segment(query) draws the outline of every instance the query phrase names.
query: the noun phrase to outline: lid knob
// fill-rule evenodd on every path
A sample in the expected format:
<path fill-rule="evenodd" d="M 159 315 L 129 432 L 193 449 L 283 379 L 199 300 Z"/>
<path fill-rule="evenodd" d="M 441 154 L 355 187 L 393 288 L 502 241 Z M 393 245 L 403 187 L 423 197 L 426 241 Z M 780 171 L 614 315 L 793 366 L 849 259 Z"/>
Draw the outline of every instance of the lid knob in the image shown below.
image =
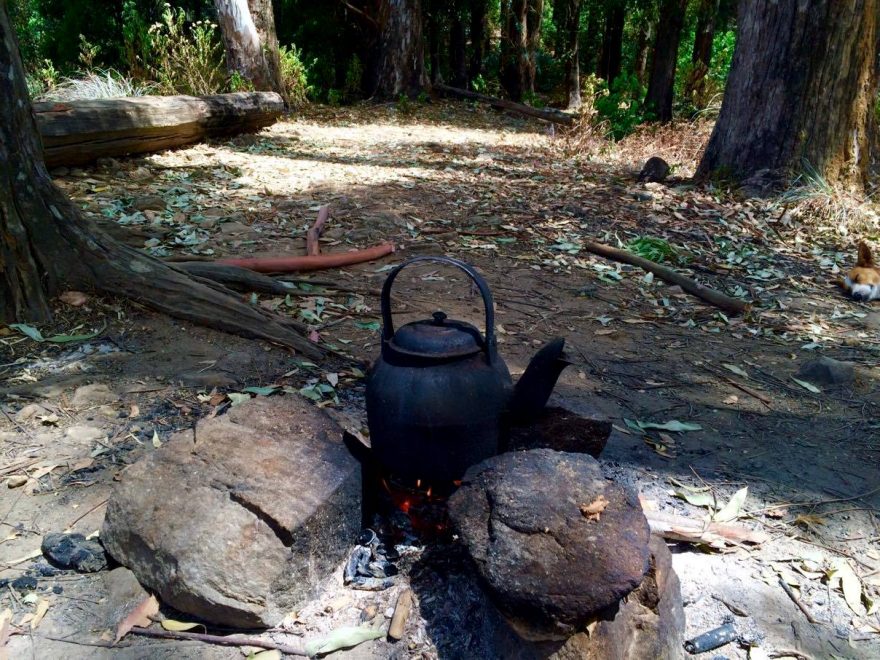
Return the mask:
<path fill-rule="evenodd" d="M 432 314 L 434 321 L 435 325 L 443 325 L 444 321 L 447 319 L 447 315 L 441 311 L 437 311 Z"/>

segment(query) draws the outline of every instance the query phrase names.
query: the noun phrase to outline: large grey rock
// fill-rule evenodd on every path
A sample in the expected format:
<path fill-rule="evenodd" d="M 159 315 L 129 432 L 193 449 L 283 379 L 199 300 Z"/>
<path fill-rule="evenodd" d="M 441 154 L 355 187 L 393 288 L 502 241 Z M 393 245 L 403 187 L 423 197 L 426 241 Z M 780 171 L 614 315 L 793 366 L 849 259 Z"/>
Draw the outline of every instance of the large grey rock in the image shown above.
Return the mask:
<path fill-rule="evenodd" d="M 584 454 L 564 453 L 544 448 L 495 456 L 469 469 L 459 490 L 449 499 L 450 517 L 461 535 L 494 602 L 522 637 L 531 640 L 567 638 L 578 630 L 596 613 L 616 603 L 640 584 L 649 567 L 649 527 L 634 494 L 605 480 L 596 460 Z M 603 511 L 590 519 L 581 512 L 582 506 L 596 503 L 603 498 L 608 502 Z"/>
<path fill-rule="evenodd" d="M 361 467 L 344 446 L 340 427 L 321 411 L 299 396 L 281 397 L 259 397 L 231 409 L 226 416 L 201 420 L 193 431 L 174 435 L 163 447 L 130 467 L 110 500 L 101 537 L 110 555 L 132 570 L 142 584 L 176 609 L 216 623 L 234 627 L 272 626 L 312 595 L 313 587 L 339 564 L 359 530 L 361 522 Z"/>
<path fill-rule="evenodd" d="M 821 356 L 802 365 L 796 376 L 814 384 L 831 385 L 850 383 L 855 379 L 855 364 L 837 360 L 825 356 Z"/>

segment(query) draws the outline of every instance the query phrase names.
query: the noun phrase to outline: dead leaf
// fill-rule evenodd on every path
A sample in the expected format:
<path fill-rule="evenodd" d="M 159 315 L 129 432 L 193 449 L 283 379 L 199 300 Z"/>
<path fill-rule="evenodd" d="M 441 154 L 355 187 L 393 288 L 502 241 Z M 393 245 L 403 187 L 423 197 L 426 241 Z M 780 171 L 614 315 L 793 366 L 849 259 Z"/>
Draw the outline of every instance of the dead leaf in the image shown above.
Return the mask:
<path fill-rule="evenodd" d="M 581 513 L 589 520 L 599 521 L 601 517 L 601 513 L 606 509 L 610 502 L 604 497 L 606 496 L 600 494 L 591 502 L 587 504 L 581 504 L 580 509 Z"/>
<path fill-rule="evenodd" d="M 809 529 L 817 526 L 826 524 L 824 519 L 820 515 L 814 514 L 798 514 L 793 523 Z"/>
<path fill-rule="evenodd" d="M 129 418 L 135 418 L 139 416 L 140 412 L 139 406 L 136 404 L 131 404 L 129 412 Z"/>
<path fill-rule="evenodd" d="M 163 619 L 160 623 L 165 630 L 177 632 L 190 630 L 194 628 L 200 627 L 204 630 L 207 630 L 203 624 L 190 622 L 183 622 L 171 619 Z"/>
<path fill-rule="evenodd" d="M 48 600 L 44 598 L 40 598 L 36 605 L 35 611 L 32 619 L 30 625 L 31 630 L 35 629 L 39 625 L 49 608 L 50 604 Z"/>
<path fill-rule="evenodd" d="M 723 403 L 727 405 L 732 405 L 738 403 L 738 396 L 736 395 L 730 395 L 723 400 Z"/>
<path fill-rule="evenodd" d="M 738 518 L 748 493 L 748 487 L 744 487 L 736 492 L 731 498 L 729 502 L 719 511 L 712 516 L 712 521 L 722 523 L 733 521 Z"/>
<path fill-rule="evenodd" d="M 59 295 L 59 300 L 71 306 L 78 307 L 86 303 L 88 299 L 87 295 L 78 291 L 66 291 Z"/>
<path fill-rule="evenodd" d="M 161 447 L 163 443 L 162 442 L 158 435 L 157 431 L 154 430 L 154 432 L 152 438 L 152 445 L 157 449 Z"/>
<path fill-rule="evenodd" d="M 148 627 L 151 623 L 151 617 L 155 616 L 159 611 L 159 603 L 155 596 L 150 595 L 146 598 L 134 609 L 118 624 L 114 641 L 114 644 L 117 643 L 130 632 L 133 627 Z"/>
<path fill-rule="evenodd" d="M 210 397 L 207 402 L 212 406 L 219 406 L 226 398 L 226 394 L 214 392 Z"/>
<path fill-rule="evenodd" d="M 272 650 L 267 650 L 256 653 L 249 657 L 255 660 L 281 660 L 282 654 L 280 650 L 276 649 L 270 649 Z"/>

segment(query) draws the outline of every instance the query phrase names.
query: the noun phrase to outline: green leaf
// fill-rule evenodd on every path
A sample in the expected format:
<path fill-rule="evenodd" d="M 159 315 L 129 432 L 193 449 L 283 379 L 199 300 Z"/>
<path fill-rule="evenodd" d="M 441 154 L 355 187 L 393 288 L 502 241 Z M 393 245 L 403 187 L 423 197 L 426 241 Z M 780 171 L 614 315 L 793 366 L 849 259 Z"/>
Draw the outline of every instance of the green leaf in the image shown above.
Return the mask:
<path fill-rule="evenodd" d="M 364 642 L 380 638 L 385 635 L 384 631 L 361 626 L 362 627 L 342 627 L 333 631 L 326 637 L 310 641 L 305 646 L 306 653 L 310 656 L 329 653 L 341 649 L 354 647 Z"/>
<path fill-rule="evenodd" d="M 650 429 L 663 430 L 675 432 L 697 431 L 702 430 L 702 426 L 698 424 L 692 423 L 681 422 L 677 420 L 673 420 L 662 423 L 645 422 L 638 420 L 635 421 L 624 418 L 624 421 L 628 427 L 638 431 L 642 431 Z"/>
<path fill-rule="evenodd" d="M 695 506 L 707 508 L 715 508 L 716 504 L 716 500 L 713 494 L 707 491 L 703 492 L 690 492 L 683 490 L 675 490 L 674 495 L 682 499 Z"/>
<path fill-rule="evenodd" d="M 792 377 L 792 381 L 793 380 L 804 388 L 811 392 L 816 394 L 820 394 L 821 390 L 816 386 L 811 383 Z"/>
<path fill-rule="evenodd" d="M 276 385 L 271 386 L 259 387 L 249 387 L 243 388 L 242 392 L 250 393 L 261 396 L 269 396 L 274 393 L 278 391 L 280 387 Z"/>
<path fill-rule="evenodd" d="M 45 341 L 55 343 L 66 343 L 89 340 L 99 335 L 104 330 L 103 326 L 101 329 L 93 333 L 78 335 L 56 335 L 45 339 Z"/>
<path fill-rule="evenodd" d="M 732 364 L 723 363 L 722 366 L 734 373 L 745 378 L 749 378 L 748 374 L 744 370 L 737 366 Z"/>
<path fill-rule="evenodd" d="M 313 401 L 321 401 L 323 397 L 314 387 L 304 387 L 299 390 L 299 392 L 301 395 Z"/>
<path fill-rule="evenodd" d="M 226 394 L 230 400 L 233 407 L 241 404 L 251 399 L 250 394 L 244 393 L 230 392 Z"/>
<path fill-rule="evenodd" d="M 748 493 L 748 487 L 744 487 L 736 492 L 722 509 L 715 514 L 712 518 L 714 522 L 729 522 L 734 520 L 739 517 Z"/>
<path fill-rule="evenodd" d="M 377 331 L 380 329 L 380 325 L 379 321 L 370 321 L 368 322 L 356 322 L 355 325 L 360 328 L 373 331 Z"/>
<path fill-rule="evenodd" d="M 39 330 L 33 326 L 26 324 L 10 324 L 9 327 L 17 330 L 35 341 L 40 342 L 44 341 L 44 338 Z"/>

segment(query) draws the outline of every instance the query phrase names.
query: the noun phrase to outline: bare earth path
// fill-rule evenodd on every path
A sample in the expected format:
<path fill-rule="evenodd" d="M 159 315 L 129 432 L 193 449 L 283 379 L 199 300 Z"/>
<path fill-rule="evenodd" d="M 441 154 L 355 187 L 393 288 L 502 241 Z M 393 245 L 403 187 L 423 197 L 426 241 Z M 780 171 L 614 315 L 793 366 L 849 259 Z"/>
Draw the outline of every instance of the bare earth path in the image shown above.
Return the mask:
<path fill-rule="evenodd" d="M 689 638 L 733 617 L 742 633 L 768 653 L 812 658 L 880 656 L 880 619 L 871 610 L 880 593 L 880 308 L 843 299 L 828 282 L 854 258 L 853 242 L 822 230 L 812 239 L 777 202 L 745 199 L 684 183 L 636 185 L 634 173 L 645 153 L 622 150 L 572 157 L 544 126 L 457 105 L 433 104 L 403 115 L 392 105 L 346 111 L 318 110 L 255 135 L 127 161 L 109 161 L 91 169 L 58 172 L 63 188 L 113 232 L 160 255 L 225 256 L 302 253 L 305 232 L 320 205 L 331 204 L 331 219 L 321 244 L 325 253 L 392 240 L 401 249 L 383 261 L 313 276 L 345 285 L 351 291 L 254 299 L 313 324 L 321 341 L 366 362 L 377 351 L 378 288 L 389 265 L 416 254 L 449 254 L 478 265 L 496 293 L 501 352 L 515 370 L 522 370 L 537 345 L 557 335 L 567 336 L 576 365 L 565 372 L 558 390 L 565 397 L 583 399 L 612 418 L 616 427 L 603 458 L 612 474 L 633 484 L 662 510 L 698 517 L 706 512 L 672 496 L 686 487 L 711 487 L 722 504 L 744 485 L 750 489 L 739 522 L 768 532 L 770 540 L 759 548 L 710 553 L 683 544 L 675 549 L 675 565 L 683 583 Z M 40 328 L 44 335 L 99 332 L 95 338 L 72 344 L 37 343 L 11 330 L 0 329 L 0 476 L 28 483 L 0 490 L 0 579 L 15 579 L 30 566 L 43 534 L 68 528 L 87 534 L 99 528 L 114 476 L 144 452 L 154 451 L 168 434 L 225 405 L 223 394 L 248 386 L 291 385 L 321 397 L 313 385 L 335 372 L 339 397 L 350 409 L 359 407 L 363 384 L 356 369 L 333 360 L 313 368 L 277 348 L 170 321 L 124 302 L 90 298 L 80 307 L 60 304 L 55 326 Z M 238 651 L 137 640 L 115 651 L 79 645 L 114 627 L 100 577 L 40 577 L 50 609 L 34 632 L 11 639 L 12 657 L 239 657 Z M 666 239 L 700 282 L 757 301 L 749 318 L 730 318 L 642 272 L 594 257 L 579 248 L 585 238 L 617 245 L 643 236 Z M 424 317 L 440 306 L 452 316 L 479 321 L 478 298 L 456 274 L 426 265 L 401 278 L 394 304 L 403 319 Z M 820 356 L 854 363 L 853 382 L 829 386 L 796 377 L 800 366 Z M 4 585 L 0 609 L 12 607 L 16 624 L 34 607 Z M 662 423 L 674 419 L 701 429 L 680 433 L 633 429 L 637 421 Z M 850 570 L 861 589 L 848 605 L 834 576 Z M 76 388 L 92 382 L 108 386 L 110 394 L 73 397 Z M 818 624 L 811 624 L 778 583 L 789 583 Z M 760 657 L 733 644 L 722 651 L 730 658 Z M 664 141 L 647 135 L 641 147 L 662 149 Z M 411 657 L 432 657 L 429 640 Z M 694 162 L 683 159 L 675 173 L 686 176 Z"/>

